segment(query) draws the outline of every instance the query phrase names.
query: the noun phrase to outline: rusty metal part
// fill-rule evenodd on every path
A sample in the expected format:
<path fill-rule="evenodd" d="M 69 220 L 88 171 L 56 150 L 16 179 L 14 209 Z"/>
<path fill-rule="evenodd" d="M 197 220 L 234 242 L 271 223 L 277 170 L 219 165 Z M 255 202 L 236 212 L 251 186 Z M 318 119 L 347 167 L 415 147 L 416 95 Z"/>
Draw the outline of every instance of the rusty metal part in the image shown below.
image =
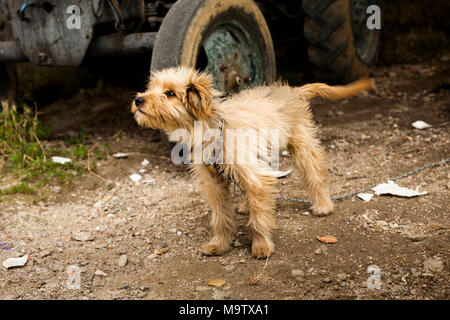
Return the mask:
<path fill-rule="evenodd" d="M 124 36 L 117 34 L 102 36 L 94 39 L 87 53 L 90 56 L 109 56 L 132 55 L 137 55 L 149 53 L 152 51 L 157 33 L 155 32 L 150 32 L 148 33 L 135 33 Z"/>
<path fill-rule="evenodd" d="M 120 2 L 120 9 L 123 16 L 123 20 L 134 19 L 138 19 L 144 21 L 146 16 L 145 13 L 145 6 L 143 0 L 128 0 Z M 98 19 L 95 24 L 100 24 L 109 23 L 115 21 L 114 13 L 109 5 L 104 4 L 100 3 L 94 7 L 93 12 L 97 15 Z M 99 7 L 101 4 L 104 7 Z"/>
<path fill-rule="evenodd" d="M 0 62 L 16 62 L 27 61 L 27 59 L 15 41 L 6 41 L 4 42 L 0 42 Z"/>
<path fill-rule="evenodd" d="M 22 8 L 24 1 L 16 0 L 8 0 L 8 5 L 11 15 L 11 23 L 14 37 L 23 54 L 35 65 L 80 65 L 93 36 L 93 27 L 96 19 L 92 11 L 92 7 L 90 1 L 78 1 L 76 5 L 80 14 L 78 17 L 75 11 L 68 10 L 74 7 L 74 0 L 37 0 L 32 2 L 36 5 L 26 7 L 25 17 L 27 21 L 22 21 L 17 13 Z M 70 21 L 75 20 L 80 20 L 79 27 L 71 27 Z"/>
<path fill-rule="evenodd" d="M 116 34 L 94 38 L 87 52 L 87 55 L 92 56 L 115 56 L 138 55 L 151 53 L 154 45 L 157 32 L 151 33 L 135 33 L 124 36 Z M 0 42 L 0 62 L 13 62 L 28 61 L 27 57 L 22 52 L 17 43 L 13 41 L 6 41 L 4 42 Z M 38 54 L 39 64 L 43 64 L 48 57 L 45 53 Z"/>

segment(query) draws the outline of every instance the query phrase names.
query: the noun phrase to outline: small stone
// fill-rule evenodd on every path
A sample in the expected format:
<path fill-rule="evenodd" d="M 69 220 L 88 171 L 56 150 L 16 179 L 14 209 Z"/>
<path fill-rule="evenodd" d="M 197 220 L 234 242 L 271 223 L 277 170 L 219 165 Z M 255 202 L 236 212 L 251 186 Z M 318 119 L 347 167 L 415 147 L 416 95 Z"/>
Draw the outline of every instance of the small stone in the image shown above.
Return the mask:
<path fill-rule="evenodd" d="M 76 241 L 92 241 L 94 240 L 94 236 L 89 232 L 78 232 L 73 236 Z"/>
<path fill-rule="evenodd" d="M 127 249 L 123 246 L 121 246 L 116 249 L 117 254 L 122 255 L 127 253 Z"/>
<path fill-rule="evenodd" d="M 151 288 L 147 286 L 141 286 L 140 289 L 142 292 L 145 292 L 149 290 Z"/>
<path fill-rule="evenodd" d="M 304 271 L 300 269 L 294 269 L 290 272 L 293 274 L 291 275 L 295 277 L 299 277 L 303 278 L 305 275 Z"/>
<path fill-rule="evenodd" d="M 347 276 L 345 273 L 338 273 L 336 277 L 338 282 L 342 282 L 346 280 Z"/>
<path fill-rule="evenodd" d="M 57 194 L 61 193 L 61 189 L 62 190 L 60 186 L 54 186 L 49 189 L 54 193 L 58 193 Z"/>
<path fill-rule="evenodd" d="M 382 228 L 387 226 L 388 224 L 386 221 L 382 220 L 377 220 L 376 222 L 378 226 L 382 227 Z"/>
<path fill-rule="evenodd" d="M 212 296 L 213 299 L 216 300 L 221 300 L 230 299 L 231 297 L 231 292 L 227 291 L 214 290 Z"/>
<path fill-rule="evenodd" d="M 244 259 L 242 259 L 238 261 L 242 264 L 245 264 L 246 262 L 246 260 Z"/>
<path fill-rule="evenodd" d="M 339 116 L 343 116 L 344 114 L 344 112 L 342 111 L 336 111 L 336 115 Z"/>
<path fill-rule="evenodd" d="M 126 254 L 124 254 L 120 256 L 118 260 L 118 265 L 119 267 L 123 267 L 127 264 L 128 260 L 128 258 Z"/>
<path fill-rule="evenodd" d="M 331 283 L 332 281 L 332 279 L 328 277 L 323 280 L 325 283 Z"/>
<path fill-rule="evenodd" d="M 91 262 L 88 260 L 84 260 L 79 263 L 82 267 L 86 266 Z"/>
<path fill-rule="evenodd" d="M 318 248 L 313 252 L 317 255 L 323 254 L 322 253 L 322 252 L 320 248 Z"/>
<path fill-rule="evenodd" d="M 240 242 L 238 239 L 234 242 L 234 246 L 237 247 L 241 247 L 242 246 L 242 242 L 241 244 Z"/>
<path fill-rule="evenodd" d="M 150 254 L 147 258 L 147 260 L 151 261 L 158 257 L 158 255 L 154 253 Z"/>
<path fill-rule="evenodd" d="M 107 276 L 107 274 L 101 270 L 96 270 L 95 273 L 95 275 L 105 277 Z"/>
<path fill-rule="evenodd" d="M 408 240 L 411 240 L 413 242 L 418 242 L 423 241 L 426 237 L 425 235 L 417 233 L 409 232 L 406 236 Z"/>
<path fill-rule="evenodd" d="M 438 273 L 442 271 L 444 267 L 444 265 L 442 261 L 435 259 L 429 259 L 424 262 L 424 267 L 426 271 L 433 273 Z"/>
<path fill-rule="evenodd" d="M 40 258 L 43 258 L 48 256 L 52 254 L 53 251 L 51 250 L 45 250 L 43 251 L 39 254 Z"/>
<path fill-rule="evenodd" d="M 224 266 L 224 269 L 227 271 L 231 271 L 235 269 L 235 266 L 233 265 L 228 265 Z"/>
<path fill-rule="evenodd" d="M 206 286 L 197 286 L 196 289 L 196 291 L 200 292 L 204 292 L 209 290 L 213 288 Z"/>

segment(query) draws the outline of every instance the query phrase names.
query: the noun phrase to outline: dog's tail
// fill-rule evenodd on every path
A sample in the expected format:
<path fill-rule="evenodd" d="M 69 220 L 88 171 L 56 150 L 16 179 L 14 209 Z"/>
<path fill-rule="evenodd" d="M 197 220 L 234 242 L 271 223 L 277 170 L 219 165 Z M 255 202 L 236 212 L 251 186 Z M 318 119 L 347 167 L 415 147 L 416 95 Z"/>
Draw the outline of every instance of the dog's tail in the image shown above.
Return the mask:
<path fill-rule="evenodd" d="M 360 92 L 365 91 L 372 89 L 375 89 L 375 83 L 373 79 L 369 78 L 364 78 L 346 85 L 330 86 L 326 84 L 322 83 L 317 83 L 307 84 L 303 86 L 297 88 L 297 93 L 304 97 L 306 97 L 308 100 L 319 96 L 325 99 L 332 100 L 336 100 L 345 98 L 350 97 Z"/>

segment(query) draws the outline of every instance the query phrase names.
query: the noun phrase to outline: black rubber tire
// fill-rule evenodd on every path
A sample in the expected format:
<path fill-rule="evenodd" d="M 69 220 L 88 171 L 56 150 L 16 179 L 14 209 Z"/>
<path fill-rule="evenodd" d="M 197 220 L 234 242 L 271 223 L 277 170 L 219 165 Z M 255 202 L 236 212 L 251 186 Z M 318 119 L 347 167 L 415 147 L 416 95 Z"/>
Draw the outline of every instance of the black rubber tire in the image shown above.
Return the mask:
<path fill-rule="evenodd" d="M 352 17 L 350 0 L 303 0 L 302 6 L 305 13 L 304 32 L 305 37 L 308 41 L 308 55 L 309 61 L 313 64 L 315 76 L 320 80 L 332 83 L 346 83 L 365 76 L 369 75 L 369 68 L 375 64 L 377 59 L 379 44 L 379 30 L 370 30 L 370 44 L 358 51 L 356 49 L 355 32 L 354 28 L 363 27 L 352 24 Z"/>
<path fill-rule="evenodd" d="M 218 22 L 228 19 L 236 21 L 246 29 L 258 47 L 258 53 L 264 67 L 262 71 L 262 82 L 270 83 L 276 80 L 276 69 L 275 54 L 271 35 L 265 19 L 256 4 L 251 0 L 178 0 L 171 8 L 165 17 L 156 37 L 152 55 L 151 70 L 155 71 L 184 64 L 198 69 L 197 62 L 199 49 L 203 39 Z"/>

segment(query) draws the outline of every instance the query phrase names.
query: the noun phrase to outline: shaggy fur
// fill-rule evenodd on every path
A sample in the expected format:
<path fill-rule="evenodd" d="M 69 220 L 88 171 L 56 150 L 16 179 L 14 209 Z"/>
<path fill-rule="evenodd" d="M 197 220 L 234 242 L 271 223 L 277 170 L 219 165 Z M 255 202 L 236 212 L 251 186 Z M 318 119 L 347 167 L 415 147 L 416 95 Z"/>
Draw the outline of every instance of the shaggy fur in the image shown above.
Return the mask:
<path fill-rule="evenodd" d="M 181 128 L 188 129 L 194 137 L 194 121 L 201 121 L 203 131 L 212 128 L 219 128 L 222 118 L 225 129 L 279 129 L 279 149 L 288 148 L 291 152 L 295 165 L 303 175 L 305 184 L 313 199 L 312 211 L 317 216 L 329 215 L 333 210 L 333 204 L 329 196 L 327 169 L 324 152 L 317 137 L 317 130 L 312 118 L 309 103 L 310 98 L 318 96 L 328 99 L 338 99 L 348 97 L 373 87 L 373 82 L 369 79 L 364 79 L 345 86 L 330 86 L 320 83 L 308 84 L 301 87 L 292 87 L 279 83 L 245 90 L 227 99 L 218 98 L 220 93 L 213 89 L 213 81 L 210 75 L 198 72 L 188 67 L 179 67 L 162 70 L 152 74 L 146 91 L 135 96 L 139 101 L 139 107 L 133 102 L 132 111 L 138 124 L 145 127 L 165 130 L 169 137 L 174 130 Z M 254 164 L 220 164 L 222 175 L 215 175 L 210 172 L 205 164 L 191 164 L 190 169 L 212 207 L 211 222 L 215 237 L 201 248 L 205 255 L 221 255 L 229 249 L 235 230 L 234 214 L 232 210 L 227 185 L 230 178 L 238 183 L 245 195 L 245 203 L 242 207 L 249 212 L 248 226 L 252 232 L 252 254 L 258 258 L 265 258 L 274 251 L 271 233 L 275 226 L 274 220 L 276 180 L 270 173 L 270 165 L 267 161 L 259 160 Z M 226 154 L 226 136 L 224 135 L 223 149 Z M 236 145 L 236 151 L 247 147 L 241 145 Z"/>

